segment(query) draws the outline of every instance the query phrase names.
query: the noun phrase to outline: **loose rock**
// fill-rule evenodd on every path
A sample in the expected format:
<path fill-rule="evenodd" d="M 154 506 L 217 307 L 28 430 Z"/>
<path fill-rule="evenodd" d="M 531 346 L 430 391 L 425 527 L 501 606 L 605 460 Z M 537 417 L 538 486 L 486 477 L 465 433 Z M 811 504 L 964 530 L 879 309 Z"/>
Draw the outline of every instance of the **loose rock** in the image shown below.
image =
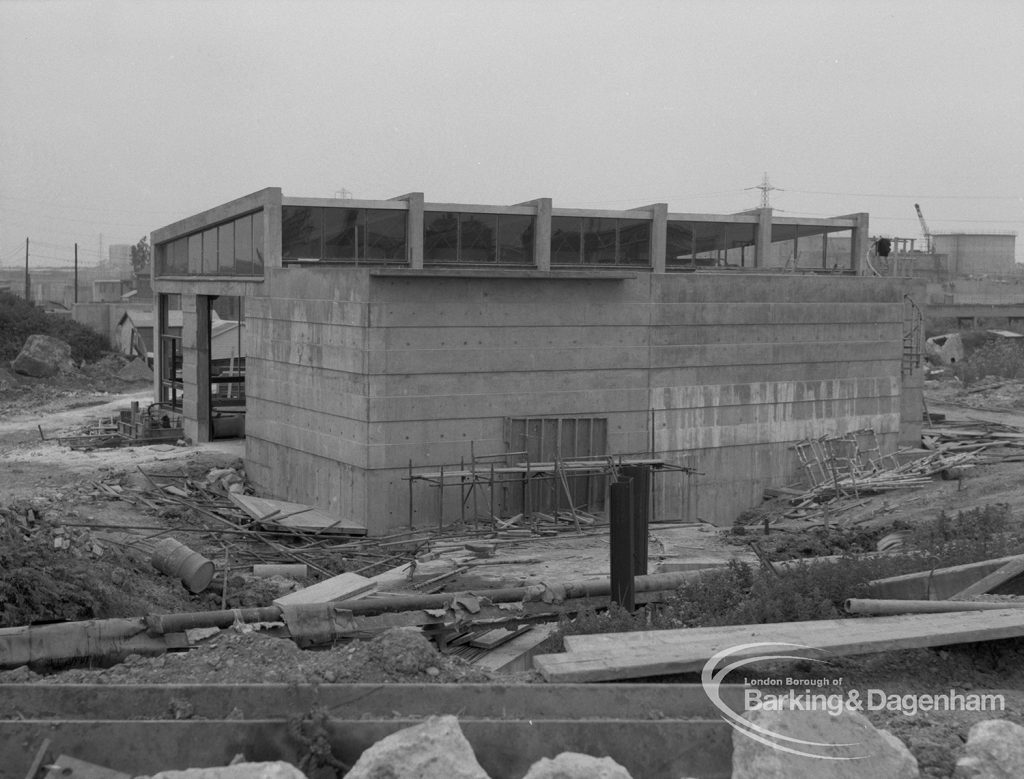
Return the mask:
<path fill-rule="evenodd" d="M 422 724 L 396 732 L 379 741 L 364 752 L 348 774 L 345 779 L 393 779 L 398 776 L 413 779 L 489 779 L 488 775 L 479 764 L 470 744 L 463 734 L 455 716 L 447 715 L 440 717 L 430 717 Z"/>
<path fill-rule="evenodd" d="M 543 758 L 533 764 L 523 779 L 632 779 L 631 774 L 611 757 L 603 757 L 599 758 L 575 752 L 563 752 L 553 759 Z"/>
<path fill-rule="evenodd" d="M 1024 775 L 1024 727 L 1006 720 L 997 719 L 979 722 L 970 729 L 967 742 L 964 748 L 964 756 L 958 759 L 954 775 L 958 779 L 1015 779 Z"/>
<path fill-rule="evenodd" d="M 765 744 L 735 730 L 733 734 L 733 779 L 861 779 L 865 777 L 884 777 L 888 779 L 917 779 L 920 775 L 916 759 L 902 742 L 889 732 L 876 729 L 861 713 L 847 710 L 836 716 L 824 711 L 758 710 L 745 713 L 745 718 L 770 734 L 762 736 L 783 748 Z M 816 746 L 787 741 L 779 736 L 783 736 L 826 745 Z M 796 750 L 804 754 L 793 754 L 783 749 Z"/>
<path fill-rule="evenodd" d="M 39 378 L 51 377 L 61 373 L 73 373 L 77 371 L 71 356 L 71 346 L 63 340 L 44 335 L 35 334 L 29 336 L 20 353 L 10 365 L 16 373 Z"/>

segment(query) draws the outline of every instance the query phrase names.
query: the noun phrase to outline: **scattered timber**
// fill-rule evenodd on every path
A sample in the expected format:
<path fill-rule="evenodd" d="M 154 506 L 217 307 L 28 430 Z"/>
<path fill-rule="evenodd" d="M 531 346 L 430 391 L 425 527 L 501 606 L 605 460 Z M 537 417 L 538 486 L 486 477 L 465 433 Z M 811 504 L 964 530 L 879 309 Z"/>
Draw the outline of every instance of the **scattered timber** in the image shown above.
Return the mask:
<path fill-rule="evenodd" d="M 566 653 L 539 655 L 534 658 L 535 666 L 549 682 L 584 682 L 639 678 L 669 674 L 700 672 L 715 654 L 731 648 L 728 663 L 773 654 L 770 643 L 784 643 L 786 656 L 819 658 L 822 652 L 834 655 L 851 655 L 1011 638 L 1024 635 L 1024 618 L 1020 609 L 1007 608 L 990 611 L 962 611 L 938 614 L 914 614 L 866 619 L 846 619 L 574 636 L 565 637 Z"/>
<path fill-rule="evenodd" d="M 289 593 L 274 600 L 272 604 L 279 607 L 300 604 L 307 604 L 328 603 L 361 596 L 376 589 L 376 583 L 362 576 L 352 573 L 344 573 L 302 589 Z"/>

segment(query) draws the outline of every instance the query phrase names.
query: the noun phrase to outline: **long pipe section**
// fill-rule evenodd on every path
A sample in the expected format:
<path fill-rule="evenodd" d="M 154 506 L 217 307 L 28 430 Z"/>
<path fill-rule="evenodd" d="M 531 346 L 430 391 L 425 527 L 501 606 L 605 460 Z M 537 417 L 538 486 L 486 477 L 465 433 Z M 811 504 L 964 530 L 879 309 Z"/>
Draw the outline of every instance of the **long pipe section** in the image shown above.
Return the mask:
<path fill-rule="evenodd" d="M 569 582 L 548 586 L 542 584 L 522 587 L 406 596 L 368 597 L 333 602 L 334 609 L 364 616 L 386 613 L 440 609 L 445 609 L 456 599 L 477 597 L 495 603 L 529 602 L 544 601 L 548 598 L 553 602 L 575 598 L 609 596 L 611 591 L 610 579 Z M 229 627 L 236 622 L 281 621 L 281 612 L 276 606 L 247 609 L 146 616 L 146 623 L 150 630 L 159 634 L 181 632 L 188 629 L 206 627 Z M 635 592 L 647 592 L 675 589 L 696 578 L 702 571 L 692 571 L 636 576 Z"/>
<path fill-rule="evenodd" d="M 869 599 L 847 599 L 844 605 L 845 610 L 851 614 L 878 615 L 892 615 L 922 613 L 942 613 L 962 611 L 998 610 L 1024 608 L 1024 603 L 1011 602 L 931 600 Z"/>

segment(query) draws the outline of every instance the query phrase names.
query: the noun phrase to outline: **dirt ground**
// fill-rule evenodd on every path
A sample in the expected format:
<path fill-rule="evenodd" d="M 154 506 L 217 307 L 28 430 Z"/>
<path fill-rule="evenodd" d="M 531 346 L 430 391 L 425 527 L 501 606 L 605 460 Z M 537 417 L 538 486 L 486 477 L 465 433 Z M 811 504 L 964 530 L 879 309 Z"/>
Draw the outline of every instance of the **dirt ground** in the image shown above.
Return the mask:
<path fill-rule="evenodd" d="M 95 616 L 130 616 L 221 608 L 221 592 L 192 594 L 147 563 L 145 536 L 132 527 L 171 527 L 188 519 L 120 501 L 100 484 L 129 488 L 146 484 L 142 471 L 200 475 L 236 462 L 243 452 L 238 441 L 199 446 L 169 445 L 74 451 L 57 443 L 56 437 L 79 434 L 98 418 L 111 415 L 134 400 L 147 404 L 153 392 L 148 384 L 125 385 L 111 379 L 112 369 L 56 381 L 29 381 L 0 368 L 0 528 L 19 534 L 21 541 L 46 549 L 45 564 L 66 566 L 66 577 L 88 576 L 98 602 L 75 607 L 92 608 Z M 257 632 L 223 630 L 190 652 L 153 658 L 134 657 L 110 668 L 75 668 L 43 677 L 24 668 L 0 673 L 0 682 L 122 683 L 199 682 L 485 681 L 492 678 L 457 658 L 440 655 L 432 645 L 401 634 L 345 645 L 324 651 L 302 651 L 293 644 Z M 1024 642 L 1005 641 L 939 650 L 914 650 L 836 659 L 830 671 L 848 689 L 882 688 L 891 693 L 962 691 L 1004 693 L 1007 710 L 995 715 L 1024 723 Z M 897 519 L 910 523 L 946 513 L 1006 502 L 1016 518 L 1024 493 L 1021 463 L 1003 463 L 970 469 L 961 480 L 934 480 L 926 486 L 869 496 L 848 512 L 843 522 L 881 528 Z M 965 712 L 907 714 L 878 712 L 869 716 L 905 740 L 918 759 L 924 776 L 950 777 L 957 754 L 973 722 L 993 715 Z M 965 393 L 956 383 L 927 382 L 928 411 L 954 420 L 991 420 L 1024 428 L 1024 382 L 1002 383 L 985 392 Z M 700 535 L 664 535 L 670 547 L 707 549 L 710 555 L 728 555 L 728 545 L 705 528 Z M 797 537 L 815 524 L 796 518 L 778 527 Z M 61 599 L 73 597 L 55 588 L 51 619 L 74 618 L 60 612 Z M 44 589 L 58 577 L 43 575 L 37 583 Z M 247 592 L 252 599 L 269 598 L 269 590 Z M 567 561 L 579 552 L 563 541 Z M 514 681 L 539 682 L 537 676 L 525 675 Z M 581 558 L 578 572 L 593 566 Z M 557 553 L 547 561 L 557 567 Z M 494 585 L 509 583 L 498 576 Z"/>

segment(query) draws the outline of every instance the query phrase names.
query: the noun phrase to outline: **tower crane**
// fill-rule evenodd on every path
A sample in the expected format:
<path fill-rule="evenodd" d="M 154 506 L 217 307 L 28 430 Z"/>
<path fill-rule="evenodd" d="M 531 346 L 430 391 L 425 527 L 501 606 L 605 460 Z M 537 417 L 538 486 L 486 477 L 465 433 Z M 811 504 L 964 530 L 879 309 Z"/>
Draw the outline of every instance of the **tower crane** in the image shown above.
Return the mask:
<path fill-rule="evenodd" d="M 925 251 L 930 254 L 932 251 L 932 236 L 928 226 L 923 215 L 920 205 L 915 203 L 915 207 L 917 214 L 923 233 L 925 241 Z"/>

